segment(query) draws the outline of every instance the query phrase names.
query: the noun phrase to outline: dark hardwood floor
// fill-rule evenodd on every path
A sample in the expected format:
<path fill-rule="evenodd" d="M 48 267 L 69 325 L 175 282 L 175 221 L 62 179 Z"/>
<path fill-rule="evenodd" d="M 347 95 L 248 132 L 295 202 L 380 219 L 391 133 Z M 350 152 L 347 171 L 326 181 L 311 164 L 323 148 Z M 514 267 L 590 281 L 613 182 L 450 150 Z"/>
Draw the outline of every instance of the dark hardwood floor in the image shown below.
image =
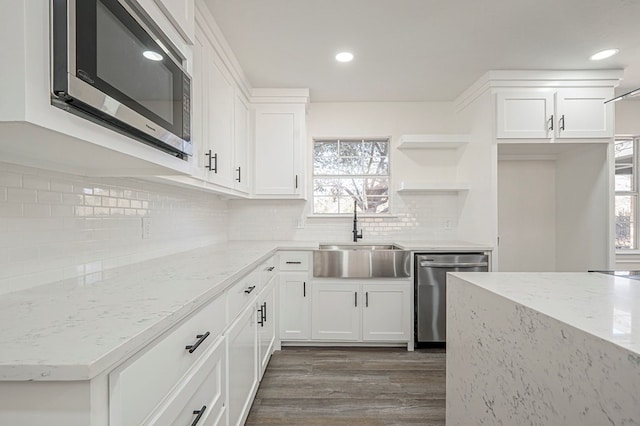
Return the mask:
<path fill-rule="evenodd" d="M 400 348 L 285 348 L 274 353 L 264 376 L 247 420 L 248 425 L 445 425 L 445 352 L 441 349 L 408 351 Z"/>

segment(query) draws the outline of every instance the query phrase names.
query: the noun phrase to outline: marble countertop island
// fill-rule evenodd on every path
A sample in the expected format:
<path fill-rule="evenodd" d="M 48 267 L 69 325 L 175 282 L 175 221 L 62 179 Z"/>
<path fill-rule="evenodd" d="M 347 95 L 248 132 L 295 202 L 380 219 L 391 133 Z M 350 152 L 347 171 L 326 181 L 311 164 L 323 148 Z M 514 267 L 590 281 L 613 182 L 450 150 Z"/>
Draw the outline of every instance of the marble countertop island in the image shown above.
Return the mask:
<path fill-rule="evenodd" d="M 466 425 L 469 418 L 477 419 L 476 424 L 605 425 L 640 425 L 640 281 L 596 273 L 454 273 L 449 275 L 447 291 L 447 425 Z"/>

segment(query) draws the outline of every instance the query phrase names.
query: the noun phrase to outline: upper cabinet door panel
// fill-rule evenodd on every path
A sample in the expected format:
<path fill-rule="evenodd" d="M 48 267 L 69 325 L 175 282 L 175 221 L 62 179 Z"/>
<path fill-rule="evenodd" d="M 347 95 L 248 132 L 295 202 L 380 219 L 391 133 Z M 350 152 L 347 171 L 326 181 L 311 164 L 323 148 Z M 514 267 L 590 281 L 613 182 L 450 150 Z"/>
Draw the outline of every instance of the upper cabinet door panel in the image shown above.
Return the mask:
<path fill-rule="evenodd" d="M 261 105 L 256 107 L 255 116 L 255 178 L 254 183 L 255 193 L 259 195 L 300 195 L 301 177 L 299 173 L 301 135 L 304 117 L 304 107 L 296 108 L 285 105 L 277 105 L 271 106 Z"/>
<path fill-rule="evenodd" d="M 556 93 L 557 115 L 557 132 L 558 138 L 606 138 L 613 137 L 613 104 L 603 104 L 607 99 L 611 99 L 615 95 L 612 88 L 580 88 L 578 89 L 561 89 Z"/>
<path fill-rule="evenodd" d="M 550 138 L 552 133 L 553 97 L 553 92 L 533 91 L 526 91 L 524 92 L 502 92 L 497 94 L 497 121 L 496 138 Z"/>
<path fill-rule="evenodd" d="M 195 0 L 154 0 L 172 24 L 188 44 L 193 44 L 195 39 L 195 21 L 194 17 L 195 7 Z"/>

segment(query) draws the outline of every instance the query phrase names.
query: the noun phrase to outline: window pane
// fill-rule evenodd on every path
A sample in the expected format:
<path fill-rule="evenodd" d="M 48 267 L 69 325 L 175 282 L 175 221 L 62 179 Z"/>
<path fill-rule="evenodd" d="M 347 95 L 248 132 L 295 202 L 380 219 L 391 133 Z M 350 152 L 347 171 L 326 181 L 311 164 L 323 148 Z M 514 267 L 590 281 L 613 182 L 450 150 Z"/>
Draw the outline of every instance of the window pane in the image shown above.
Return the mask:
<path fill-rule="evenodd" d="M 329 142 L 331 141 L 316 141 L 314 144 L 314 174 L 319 175 L 325 175 L 338 174 L 339 168 L 338 145 L 337 141 Z"/>
<path fill-rule="evenodd" d="M 623 196 L 615 196 L 615 203 L 616 237 L 616 249 L 632 249 L 636 248 L 635 235 L 635 222 L 636 196 L 630 195 Z"/>
<path fill-rule="evenodd" d="M 363 160 L 365 159 L 361 157 L 341 157 L 339 161 L 340 161 L 339 173 L 345 175 L 361 175 L 366 173 Z"/>
<path fill-rule="evenodd" d="M 313 184 L 314 192 L 314 196 L 332 196 L 337 197 L 341 192 L 341 183 L 340 179 L 314 179 Z"/>
<path fill-rule="evenodd" d="M 615 191 L 633 191 L 634 173 L 634 154 L 633 149 L 634 145 L 632 140 L 624 140 L 615 142 Z"/>
<path fill-rule="evenodd" d="M 355 200 L 357 211 L 369 213 L 387 213 L 389 209 L 389 140 L 371 140 L 350 139 L 346 140 L 314 140 L 314 176 L 313 183 L 314 205 L 314 213 L 329 213 L 352 214 Z"/>

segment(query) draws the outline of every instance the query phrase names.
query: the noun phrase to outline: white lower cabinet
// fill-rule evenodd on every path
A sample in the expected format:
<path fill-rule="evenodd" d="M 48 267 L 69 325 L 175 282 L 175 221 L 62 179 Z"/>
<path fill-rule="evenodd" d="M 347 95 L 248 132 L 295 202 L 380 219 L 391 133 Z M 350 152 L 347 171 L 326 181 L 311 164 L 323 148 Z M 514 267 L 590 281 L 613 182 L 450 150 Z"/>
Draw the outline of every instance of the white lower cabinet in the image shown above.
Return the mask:
<path fill-rule="evenodd" d="M 314 282 L 312 288 L 312 339 L 323 340 L 342 340 L 351 341 L 360 339 L 361 301 L 359 306 L 358 301 L 360 284 L 342 283 L 318 283 Z"/>
<path fill-rule="evenodd" d="M 258 382 L 257 369 L 257 359 L 256 310 L 252 303 L 241 314 L 229 328 L 227 334 L 228 384 L 228 405 L 229 425 L 239 425 L 243 424 L 249 411 Z"/>
<path fill-rule="evenodd" d="M 143 423 L 150 413 L 157 411 L 163 400 L 174 388 L 185 381 L 184 377 L 192 372 L 201 361 L 208 350 L 221 335 L 225 325 L 225 297 L 218 297 L 206 306 L 167 332 L 147 349 L 129 359 L 109 374 L 109 397 L 110 425 L 117 426 L 138 425 Z"/>
<path fill-rule="evenodd" d="M 311 337 L 310 326 L 310 284 L 308 280 L 308 273 L 304 272 L 282 272 L 279 278 L 280 283 L 279 294 L 279 335 L 281 340 L 306 340 Z"/>
<path fill-rule="evenodd" d="M 258 370 L 259 378 L 261 379 L 265 371 L 276 344 L 276 318 L 275 314 L 276 288 L 275 284 L 276 280 L 274 276 L 265 286 L 264 290 L 258 297 L 256 314 L 258 315 L 257 325 L 258 343 Z"/>
<path fill-rule="evenodd" d="M 312 340 L 332 341 L 401 342 L 409 342 L 411 325 L 411 286 L 409 281 L 379 282 L 364 283 L 360 281 L 342 280 L 334 281 L 323 281 L 313 281 L 311 305 Z"/>
<path fill-rule="evenodd" d="M 362 289 L 364 293 L 364 303 L 362 311 L 362 340 L 367 341 L 410 341 L 411 297 L 411 286 L 409 282 L 392 284 L 363 284 Z"/>
<path fill-rule="evenodd" d="M 225 405 L 226 401 L 226 355 L 224 338 L 220 338 L 216 344 L 209 350 L 200 364 L 189 373 L 187 379 L 164 401 L 162 409 L 150 416 L 143 424 L 154 425 L 189 425 L 196 426 L 226 425 Z"/>

